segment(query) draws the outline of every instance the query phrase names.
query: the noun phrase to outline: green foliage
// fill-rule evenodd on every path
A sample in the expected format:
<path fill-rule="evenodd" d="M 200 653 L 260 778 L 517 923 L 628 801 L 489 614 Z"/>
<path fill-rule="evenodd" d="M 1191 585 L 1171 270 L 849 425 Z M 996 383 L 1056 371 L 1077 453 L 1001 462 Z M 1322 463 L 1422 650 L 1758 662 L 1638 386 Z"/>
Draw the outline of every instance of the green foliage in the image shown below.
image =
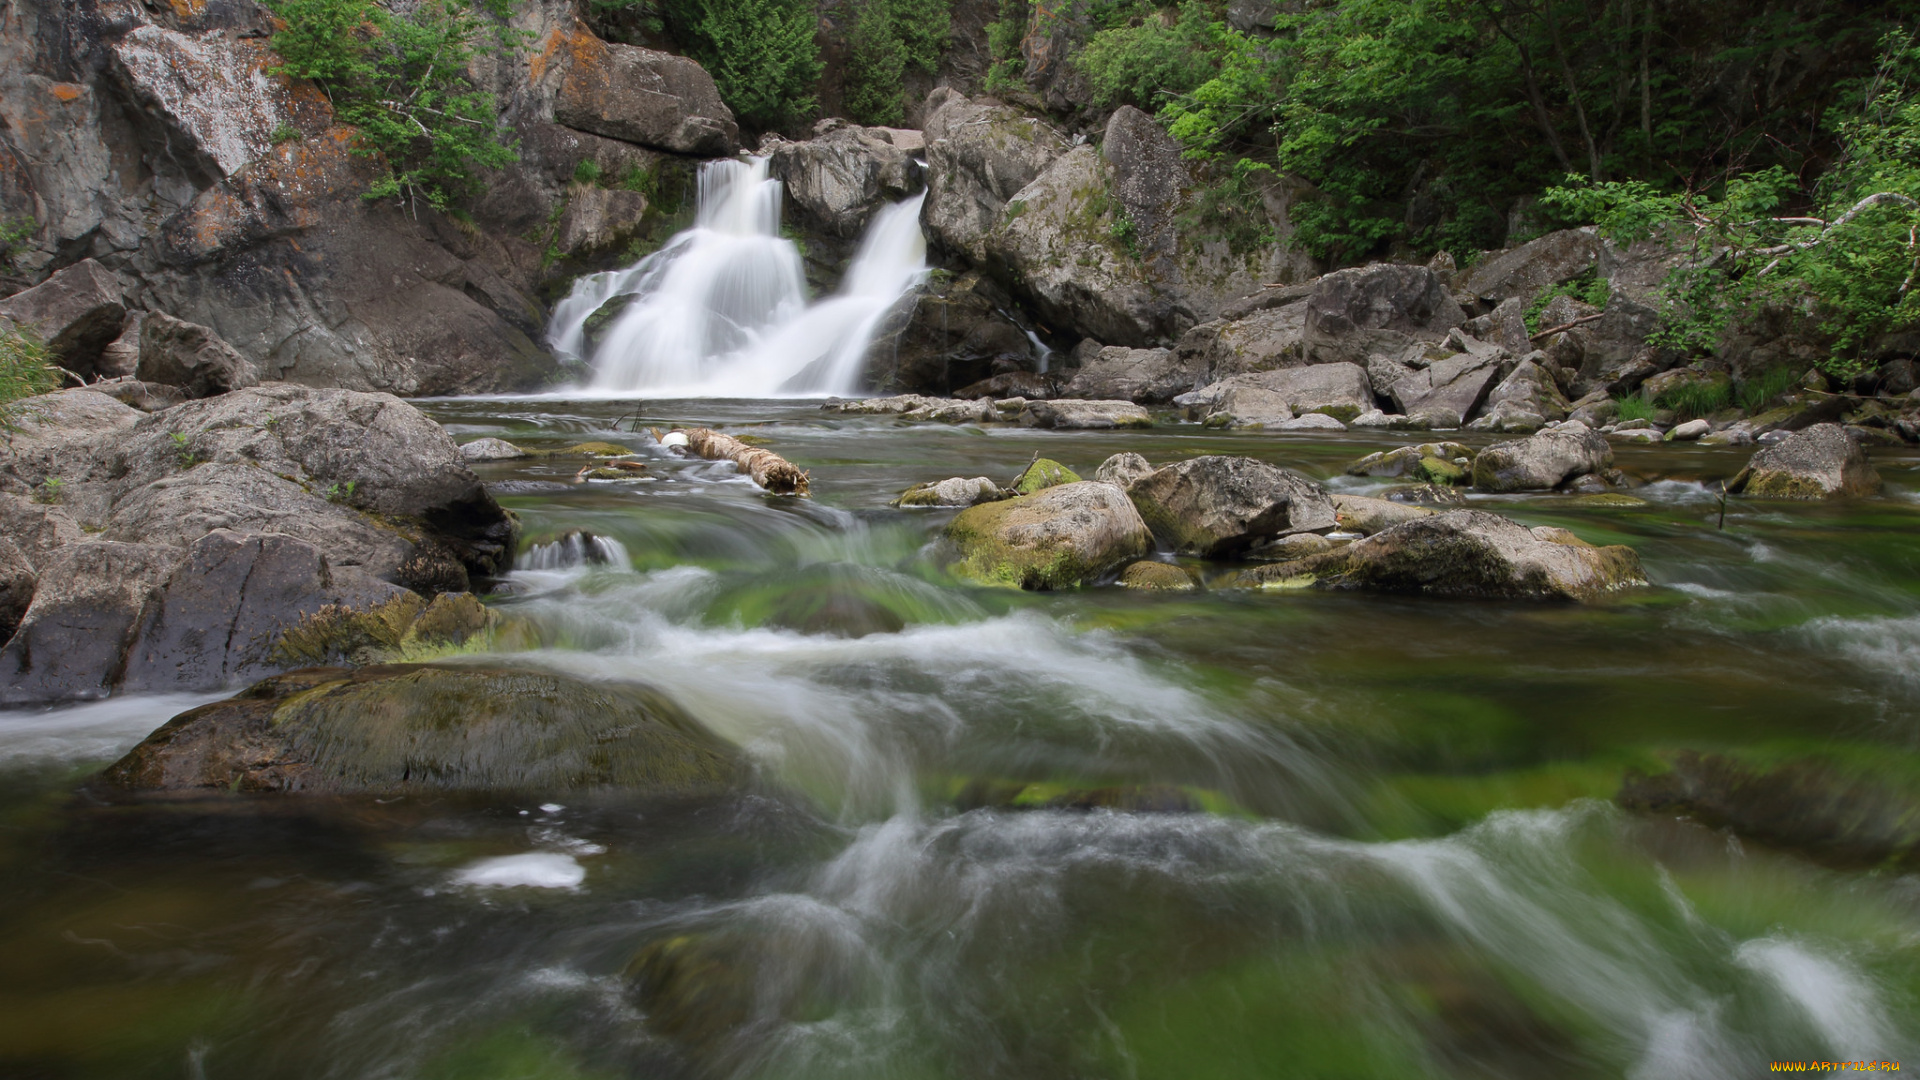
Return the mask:
<path fill-rule="evenodd" d="M 854 7 L 853 23 L 849 36 L 849 60 L 846 73 L 845 108 L 848 116 L 863 124 L 895 125 L 903 122 L 906 105 L 902 82 L 909 67 L 932 74 L 936 69 L 950 32 L 949 0 L 859 0 Z"/>
<path fill-rule="evenodd" d="M 349 503 L 353 498 L 358 481 L 349 481 L 343 485 L 338 483 L 330 485 L 326 492 L 326 497 L 329 502 L 344 504 Z"/>
<path fill-rule="evenodd" d="M 1227 171 L 1223 177 L 1205 180 L 1178 213 L 1175 224 L 1177 233 L 1191 241 L 1224 240 L 1232 254 L 1243 255 L 1276 243 L 1273 223 L 1267 216 L 1258 181 L 1262 178 L 1252 171 Z"/>
<path fill-rule="evenodd" d="M 1710 416 L 1727 408 L 1733 400 L 1732 381 L 1725 379 L 1686 382 L 1663 392 L 1655 398 L 1654 403 L 1658 408 L 1672 410 L 1684 420 Z"/>
<path fill-rule="evenodd" d="M 1693 236 L 1692 257 L 1665 281 L 1665 326 L 1653 343 L 1705 354 L 1716 350 L 1729 326 L 1769 310 L 1811 310 L 1836 347 L 1820 367 L 1837 376 L 1850 376 L 1860 365 L 1859 353 L 1876 335 L 1920 322 L 1920 141 L 1920 54 L 1911 37 L 1887 38 L 1877 73 L 1864 90 L 1865 105 L 1856 112 L 1835 112 L 1827 121 L 1843 145 L 1842 160 L 1818 183 L 1811 209 L 1794 209 L 1801 188 L 1797 177 L 1779 165 L 1735 175 L 1706 190 L 1666 195 L 1641 182 L 1573 183 L 1549 192 L 1542 201 L 1571 217 L 1592 221 L 1611 237 L 1625 241 L 1662 231 Z"/>
<path fill-rule="evenodd" d="M 415 208 L 420 200 L 442 210 L 479 188 L 478 169 L 502 167 L 518 159 L 491 95 L 476 88 L 467 74 L 470 63 L 483 51 L 506 51 L 516 39 L 493 20 L 506 12 L 506 0 L 422 0 L 403 16 L 370 0 L 268 0 L 268 6 L 286 26 L 272 37 L 272 45 L 284 61 L 275 72 L 316 81 L 331 100 L 337 117 L 356 129 L 356 151 L 379 161 L 383 173 L 367 192 L 367 198 L 395 197 Z"/>
<path fill-rule="evenodd" d="M 38 222 L 32 217 L 0 219 L 0 264 L 12 268 L 18 258 L 29 246 L 34 235 L 38 230 Z"/>
<path fill-rule="evenodd" d="M 1021 54 L 1021 44 L 1026 35 L 1031 14 L 1030 0 L 1000 0 L 999 18 L 989 23 L 986 28 L 991 63 L 984 88 L 991 93 L 1025 89 L 1024 79 L 1025 61 Z"/>
<path fill-rule="evenodd" d="M 1604 308 L 1610 295 L 1610 284 L 1591 269 L 1570 281 L 1552 286 L 1540 293 L 1527 308 L 1523 317 L 1528 333 L 1533 335 L 1548 327 L 1541 324 L 1541 314 L 1554 298 L 1567 296 L 1595 308 Z"/>
<path fill-rule="evenodd" d="M 1750 413 L 1758 413 L 1784 394 L 1798 382 L 1801 375 L 1791 368 L 1777 367 L 1736 383 L 1734 395 L 1742 409 Z"/>
<path fill-rule="evenodd" d="M 188 434 L 175 432 L 170 435 L 180 467 L 184 469 L 190 469 L 199 463 L 200 459 L 197 453 L 193 448 L 191 438 Z"/>
<path fill-rule="evenodd" d="M 34 491 L 33 498 L 36 502 L 52 505 L 62 503 L 64 496 L 64 483 L 62 479 L 57 477 L 46 477 Z"/>
<path fill-rule="evenodd" d="M 573 180 L 578 183 L 591 186 L 599 183 L 602 177 L 602 170 L 598 163 L 592 159 L 588 158 L 578 162 L 573 171 Z"/>
<path fill-rule="evenodd" d="M 281 124 L 275 128 L 270 137 L 271 145 L 278 146 L 288 142 L 300 140 L 303 136 L 299 128 L 290 124 Z"/>
<path fill-rule="evenodd" d="M 722 98 L 744 124 L 765 129 L 793 124 L 811 115 L 816 107 L 814 89 L 823 69 L 815 39 L 817 18 L 813 4 L 804 0 L 670 0 L 662 6 L 669 25 L 713 77 Z"/>
<path fill-rule="evenodd" d="M 1660 410 L 1640 393 L 1626 397 L 1613 399 L 1616 409 L 1616 419 L 1620 421 L 1645 420 L 1653 420 Z"/>
<path fill-rule="evenodd" d="M 59 373 L 49 362 L 44 347 L 17 331 L 0 329 L 0 406 L 6 406 L 18 400 L 51 391 L 60 383 Z"/>
<path fill-rule="evenodd" d="M 1209 10 L 1196 0 L 1186 0 L 1175 15 L 1157 13 L 1095 33 L 1073 61 L 1088 78 L 1098 104 L 1110 107 L 1128 103 L 1152 111 L 1171 98 L 1187 96 L 1220 73 L 1220 50 L 1215 44 L 1217 23 Z"/>

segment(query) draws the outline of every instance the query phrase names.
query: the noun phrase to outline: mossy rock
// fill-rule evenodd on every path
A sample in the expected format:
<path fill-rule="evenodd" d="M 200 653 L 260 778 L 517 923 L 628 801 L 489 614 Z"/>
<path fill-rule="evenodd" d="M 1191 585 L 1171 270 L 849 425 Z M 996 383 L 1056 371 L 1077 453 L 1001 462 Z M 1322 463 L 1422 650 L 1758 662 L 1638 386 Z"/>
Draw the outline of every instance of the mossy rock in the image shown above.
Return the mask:
<path fill-rule="evenodd" d="M 1060 463 L 1047 458 L 1037 458 L 1022 473 L 1012 486 L 1011 490 L 1020 495 L 1032 494 L 1044 489 L 1064 484 L 1080 482 L 1082 478 Z"/>
<path fill-rule="evenodd" d="M 1113 485 L 1082 482 L 1061 485 L 1009 500 L 973 506 L 957 515 L 945 530 L 945 540 L 957 555 L 949 567 L 958 577 L 981 584 L 1035 590 L 1067 588 L 1098 578 L 1152 551 L 1152 538 L 1134 505 Z"/>
<path fill-rule="evenodd" d="M 744 782 L 748 770 L 739 754 L 655 690 L 638 684 L 597 683 L 531 668 L 388 665 L 358 669 L 308 668 L 267 679 L 233 697 L 184 713 L 155 732 L 100 776 L 101 785 L 135 791 L 305 792 L 390 795 L 426 791 L 557 792 L 613 790 L 650 796 L 693 796 L 722 793 Z"/>
<path fill-rule="evenodd" d="M 1469 470 L 1447 459 L 1430 455 L 1421 457 L 1412 474 L 1415 479 L 1429 484 L 1449 486 L 1462 486 L 1471 483 L 1471 474 Z"/>
<path fill-rule="evenodd" d="M 1194 591 L 1200 586 L 1192 574 L 1184 568 L 1175 564 L 1149 560 L 1141 560 L 1128 565 L 1120 574 L 1118 584 L 1133 589 L 1171 591 Z"/>
<path fill-rule="evenodd" d="M 552 458 L 613 458 L 633 456 L 636 452 L 630 448 L 602 441 L 588 441 L 551 451 L 544 451 L 541 456 Z"/>
<path fill-rule="evenodd" d="M 289 667 L 314 666 L 343 662 L 374 664 L 427 660 L 489 644 L 506 621 L 470 593 L 443 593 L 429 602 L 411 592 L 371 608 L 357 609 L 330 604 L 284 629 L 271 655 L 275 663 Z"/>

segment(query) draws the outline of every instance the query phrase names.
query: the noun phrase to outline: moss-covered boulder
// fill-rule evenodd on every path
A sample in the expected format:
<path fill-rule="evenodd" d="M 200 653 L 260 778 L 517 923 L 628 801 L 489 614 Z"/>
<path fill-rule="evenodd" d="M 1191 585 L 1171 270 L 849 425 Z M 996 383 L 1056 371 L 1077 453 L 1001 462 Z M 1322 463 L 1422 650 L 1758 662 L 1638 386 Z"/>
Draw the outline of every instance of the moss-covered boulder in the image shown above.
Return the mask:
<path fill-rule="evenodd" d="M 532 668 L 390 665 L 358 669 L 308 668 L 267 679 L 231 698 L 189 711 L 171 720 L 103 773 L 98 782 L 106 788 L 136 791 L 300 792 L 389 795 L 433 791 L 558 792 L 612 790 L 654 796 L 694 796 L 730 790 L 747 776 L 742 756 L 662 695 L 644 685 L 596 683 Z"/>
<path fill-rule="evenodd" d="M 1217 587 L 1350 589 L 1468 598 L 1592 600 L 1618 590 L 1648 584 L 1636 552 L 1625 546 L 1596 547 L 1562 529 L 1547 527 L 1531 529 L 1498 515 L 1476 510 L 1457 510 L 1420 517 L 1323 554 L 1243 571 Z"/>
<path fill-rule="evenodd" d="M 1082 478 L 1060 463 L 1047 458 L 1036 458 L 1021 474 L 1011 487 L 1014 492 L 1021 495 L 1031 494 L 1046 488 L 1064 484 L 1080 482 Z"/>
<path fill-rule="evenodd" d="M 1882 482 L 1879 473 L 1869 464 L 1861 448 L 1842 426 L 1828 423 L 1808 427 L 1756 452 L 1748 465 L 1728 486 L 1729 491 L 1758 498 L 1813 500 L 1869 496 L 1879 492 Z"/>
<path fill-rule="evenodd" d="M 1122 490 L 1110 484 L 1083 481 L 1047 488 L 1034 494 L 964 509 L 947 527 L 944 538 L 952 550 L 951 570 L 962 578 L 982 584 L 1040 590 L 1066 588 L 1101 577 L 1150 552 L 1154 544 L 1144 521 Z"/>
<path fill-rule="evenodd" d="M 1129 564 L 1121 573 L 1117 581 L 1121 586 L 1134 589 L 1162 591 L 1194 591 L 1200 586 L 1192 573 L 1177 564 L 1148 560 L 1142 560 Z"/>

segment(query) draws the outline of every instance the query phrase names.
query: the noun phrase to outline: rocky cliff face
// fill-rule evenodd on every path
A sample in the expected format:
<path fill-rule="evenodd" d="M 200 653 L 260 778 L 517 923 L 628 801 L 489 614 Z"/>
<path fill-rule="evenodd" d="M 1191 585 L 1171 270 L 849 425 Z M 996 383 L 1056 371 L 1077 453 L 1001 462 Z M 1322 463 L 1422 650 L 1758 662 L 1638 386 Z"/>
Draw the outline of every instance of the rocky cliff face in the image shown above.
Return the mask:
<path fill-rule="evenodd" d="M 551 376 L 551 359 L 540 342 L 546 312 L 537 298 L 555 263 L 615 257 L 673 215 L 693 159 L 735 152 L 739 131 L 704 70 L 682 57 L 601 42 L 563 1 L 523 5 L 511 21 L 532 43 L 524 53 L 479 61 L 472 75 L 498 97 L 520 144 L 521 162 L 489 178 L 486 193 L 460 218 L 364 198 L 370 167 L 317 88 L 273 75 L 270 16 L 250 0 L 191 0 L 149 7 L 123 0 L 22 0 L 0 45 L 0 218 L 32 223 L 33 243 L 16 257 L 4 291 L 17 292 L 85 259 L 94 260 L 97 289 L 132 315 L 157 310 L 206 328 L 253 362 L 262 380 L 418 395 L 502 390 L 536 385 Z M 96 376 L 104 346 L 129 328 L 92 326 L 74 361 Z"/>

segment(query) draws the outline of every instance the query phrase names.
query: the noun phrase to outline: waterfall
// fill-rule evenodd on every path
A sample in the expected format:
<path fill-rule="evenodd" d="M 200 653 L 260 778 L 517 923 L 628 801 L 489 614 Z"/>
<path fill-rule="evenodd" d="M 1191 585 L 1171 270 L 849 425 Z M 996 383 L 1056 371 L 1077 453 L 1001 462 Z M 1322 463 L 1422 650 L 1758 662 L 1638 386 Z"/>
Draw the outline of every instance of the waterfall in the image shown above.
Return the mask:
<path fill-rule="evenodd" d="M 625 546 L 615 539 L 580 530 L 573 530 L 553 541 L 534 544 L 516 560 L 516 570 L 566 570 L 589 566 L 598 566 L 621 570 L 632 569 L 631 558 Z"/>
<path fill-rule="evenodd" d="M 837 294 L 809 306 L 799 251 L 779 234 L 782 184 L 769 178 L 766 158 L 708 162 L 699 170 L 697 223 L 628 269 L 584 277 L 555 310 L 548 337 L 557 354 L 587 360 L 585 324 L 605 303 L 622 296 L 633 296 L 592 353 L 590 390 L 602 393 L 698 397 L 810 396 L 858 392 L 864 356 L 875 328 L 890 306 L 926 278 L 925 245 L 917 222 L 923 195 L 883 208 L 873 220 Z"/>

